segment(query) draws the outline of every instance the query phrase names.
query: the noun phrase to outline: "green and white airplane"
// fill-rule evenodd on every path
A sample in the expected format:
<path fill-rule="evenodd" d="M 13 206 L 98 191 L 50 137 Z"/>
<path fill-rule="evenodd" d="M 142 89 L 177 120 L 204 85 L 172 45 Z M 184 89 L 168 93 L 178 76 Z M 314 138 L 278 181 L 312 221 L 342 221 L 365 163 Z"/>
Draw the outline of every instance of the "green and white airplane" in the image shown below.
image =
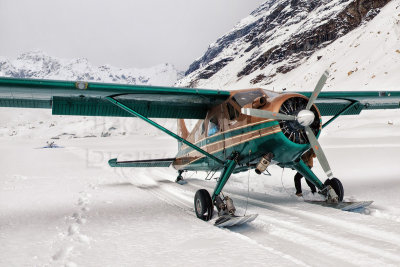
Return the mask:
<path fill-rule="evenodd" d="M 323 128 L 342 115 L 358 115 L 363 110 L 400 108 L 400 91 L 380 92 L 376 91 L 320 92 L 329 74 L 325 71 L 313 92 L 285 92 L 279 93 L 258 88 L 232 91 L 114 84 L 105 83 L 4 78 L 0 78 L 0 107 L 41 108 L 52 109 L 52 114 L 57 115 L 137 117 L 176 139 L 179 144 L 179 151 L 175 158 L 148 160 L 127 161 L 119 162 L 116 158 L 109 161 L 110 167 L 168 167 L 172 165 L 178 172 L 177 182 L 181 180 L 183 171 L 216 171 L 221 172 L 211 196 L 205 188 L 195 192 L 194 209 L 198 218 L 207 221 L 211 219 L 216 205 L 219 215 L 227 217 L 235 217 L 233 202 L 229 197 L 221 197 L 223 188 L 232 174 L 254 169 L 259 174 L 263 173 L 271 163 L 284 168 L 291 168 L 297 171 L 318 188 L 328 202 L 342 202 L 344 193 L 341 181 L 334 177 L 326 157 L 317 139 Z M 324 184 L 302 160 L 302 155 L 311 149 L 314 151 L 326 175 Z M 155 122 L 150 118 L 178 118 L 178 134 L 174 133 Z M 189 134 L 183 119 L 200 119 Z M 321 116 L 334 116 L 322 125 Z"/>

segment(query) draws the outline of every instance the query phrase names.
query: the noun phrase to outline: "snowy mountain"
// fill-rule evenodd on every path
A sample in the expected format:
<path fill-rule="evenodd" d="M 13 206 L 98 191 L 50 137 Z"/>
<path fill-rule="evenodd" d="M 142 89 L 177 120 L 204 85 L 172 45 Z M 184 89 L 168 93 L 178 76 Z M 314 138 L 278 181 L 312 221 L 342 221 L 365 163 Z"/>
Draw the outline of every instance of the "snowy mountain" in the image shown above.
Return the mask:
<path fill-rule="evenodd" d="M 176 84 L 182 86 L 232 89 L 237 88 L 259 87 L 295 90 L 311 90 L 314 84 L 325 68 L 331 68 L 333 73 L 329 85 L 337 90 L 349 89 L 356 90 L 379 90 L 378 86 L 390 76 L 394 78 L 394 68 L 398 69 L 400 52 L 399 48 L 400 16 L 399 1 L 379 1 L 365 0 L 361 1 L 345 0 L 320 1 L 300 0 L 282 1 L 269 0 L 241 21 L 230 31 L 211 44 L 204 55 L 192 63 L 186 72 L 186 76 Z M 361 83 L 357 83 L 357 87 L 348 82 L 356 76 L 363 75 Z M 369 58 L 372 51 L 374 59 Z"/>
<path fill-rule="evenodd" d="M 0 58 L 0 76 L 22 78 L 52 79 L 61 80 L 78 80 L 130 84 L 172 86 L 183 74 L 178 71 L 170 64 L 163 64 L 146 69 L 123 69 L 106 65 L 97 67 L 90 64 L 87 59 L 62 59 L 49 56 L 42 52 L 29 52 L 21 54 L 16 60 Z M 144 122 L 130 118 L 85 117 L 67 116 L 51 116 L 51 110 L 42 110 L 20 109 L 0 108 L 0 136 L 8 136 L 25 138 L 34 137 L 49 139 L 61 139 L 95 137 L 122 136 L 134 135 L 139 132 L 146 134 L 154 134 L 155 130 L 145 126 Z M 163 122 L 167 123 L 170 128 L 174 129 L 177 123 Z"/>
<path fill-rule="evenodd" d="M 172 65 L 167 63 L 144 69 L 138 69 L 134 68 L 126 69 L 119 68 L 107 65 L 103 65 L 98 67 L 90 64 L 86 58 L 66 59 L 62 59 L 50 56 L 40 51 L 22 53 L 15 61 L 0 57 L 0 76 L 23 78 L 54 79 L 59 80 L 77 80 L 101 82 L 107 82 L 127 84 L 150 85 L 158 85 L 171 86 L 183 75 Z"/>

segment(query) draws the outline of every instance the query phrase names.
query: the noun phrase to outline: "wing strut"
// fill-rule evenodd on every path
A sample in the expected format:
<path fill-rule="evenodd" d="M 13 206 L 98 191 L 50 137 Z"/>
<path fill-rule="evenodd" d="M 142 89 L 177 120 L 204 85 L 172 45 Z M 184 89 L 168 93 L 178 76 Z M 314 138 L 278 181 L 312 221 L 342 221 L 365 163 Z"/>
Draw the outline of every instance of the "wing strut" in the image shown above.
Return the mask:
<path fill-rule="evenodd" d="M 115 105 L 133 115 L 141 119 L 162 131 L 176 139 L 191 147 L 201 153 L 217 162 L 222 165 L 225 165 L 225 162 L 217 158 L 204 150 L 172 132 L 160 125 L 146 117 L 138 113 L 132 109 L 127 106 L 116 100 L 112 97 L 109 96 L 104 98 L 106 99 Z"/>
<path fill-rule="evenodd" d="M 341 115 L 343 114 L 352 108 L 359 105 L 360 103 L 357 101 L 352 101 L 352 103 L 345 107 L 345 108 L 335 115 L 328 121 L 324 124 L 323 123 L 322 128 L 325 128 L 327 126 Z"/>

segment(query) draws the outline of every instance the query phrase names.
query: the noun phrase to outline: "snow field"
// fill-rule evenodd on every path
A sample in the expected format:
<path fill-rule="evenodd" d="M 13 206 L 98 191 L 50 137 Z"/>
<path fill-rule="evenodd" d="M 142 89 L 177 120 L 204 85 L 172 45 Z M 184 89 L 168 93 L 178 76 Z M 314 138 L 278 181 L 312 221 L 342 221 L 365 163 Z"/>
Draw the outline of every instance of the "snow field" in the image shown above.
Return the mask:
<path fill-rule="evenodd" d="M 213 189 L 215 181 L 203 181 L 205 173 L 184 173 L 189 183 L 183 186 L 173 183 L 177 173 L 171 168 L 137 169 L 107 167 L 108 158 L 135 159 L 170 157 L 176 153 L 177 145 L 175 140 L 147 128 L 101 138 L 102 125 L 81 129 L 77 139 L 67 135 L 54 141 L 64 149 L 37 149 L 52 137 L 64 133 L 70 134 L 73 125 L 85 125 L 95 119 L 74 117 L 54 118 L 58 125 L 49 128 L 47 124 L 33 128 L 21 122 L 3 122 L 6 127 L 21 127 L 15 136 L 3 135 L 0 139 L 2 151 L 0 166 L 2 173 L 0 180 L 0 240 L 2 244 L 0 266 L 133 266 L 196 266 L 221 262 L 236 266 L 246 263 L 261 266 L 313 266 L 328 265 L 395 266 L 399 264 L 400 236 L 400 209 L 398 193 L 400 189 L 398 157 L 400 144 L 399 131 L 399 111 L 370 111 L 356 117 L 342 117 L 324 130 L 320 140 L 335 175 L 341 179 L 345 188 L 345 200 L 375 200 L 364 214 L 349 213 L 309 204 L 294 196 L 293 171 L 270 166 L 271 176 L 258 176 L 252 172 L 233 175 L 224 191 L 234 199 L 239 214 L 259 213 L 259 218 L 247 225 L 230 229 L 220 229 L 195 217 L 193 209 L 193 196 L 199 188 Z M 110 119 L 108 123 L 117 129 L 123 126 L 123 121 Z M 319 198 L 311 195 L 303 181 L 304 199 Z M 36 115 L 38 120 L 48 121 L 50 115 L 43 112 Z M 322 177 L 323 170 L 316 164 L 314 171 Z M 164 126 L 173 128 L 173 122 L 164 121 Z M 83 137 L 91 133 L 96 137 Z M 251 193 L 247 197 L 247 187 Z"/>

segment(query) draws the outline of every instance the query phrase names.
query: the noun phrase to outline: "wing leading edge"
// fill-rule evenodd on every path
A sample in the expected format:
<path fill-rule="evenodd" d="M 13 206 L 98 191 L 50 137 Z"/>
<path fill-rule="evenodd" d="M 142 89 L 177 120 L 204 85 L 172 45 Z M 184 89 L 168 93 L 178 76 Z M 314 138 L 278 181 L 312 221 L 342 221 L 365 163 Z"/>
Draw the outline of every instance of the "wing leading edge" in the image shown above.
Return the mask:
<path fill-rule="evenodd" d="M 322 116 L 349 115 L 358 115 L 363 110 L 386 109 L 400 109 L 400 91 L 343 91 L 345 92 L 336 91 L 334 92 L 321 92 L 315 102 Z M 310 98 L 311 92 L 296 92 L 306 96 Z"/>
<path fill-rule="evenodd" d="M 221 103 L 230 97 L 230 93 L 227 91 L 183 88 L 131 85 L 100 83 L 45 80 L 5 78 L 0 77 L 0 107 L 45 108 L 52 109 L 52 115 L 110 116 L 126 117 L 131 115 L 125 111 L 120 109 L 108 101 L 106 97 L 111 96 L 127 106 L 131 107 L 144 116 L 151 118 L 176 118 L 201 119 L 205 117 L 208 109 L 213 106 Z"/>

